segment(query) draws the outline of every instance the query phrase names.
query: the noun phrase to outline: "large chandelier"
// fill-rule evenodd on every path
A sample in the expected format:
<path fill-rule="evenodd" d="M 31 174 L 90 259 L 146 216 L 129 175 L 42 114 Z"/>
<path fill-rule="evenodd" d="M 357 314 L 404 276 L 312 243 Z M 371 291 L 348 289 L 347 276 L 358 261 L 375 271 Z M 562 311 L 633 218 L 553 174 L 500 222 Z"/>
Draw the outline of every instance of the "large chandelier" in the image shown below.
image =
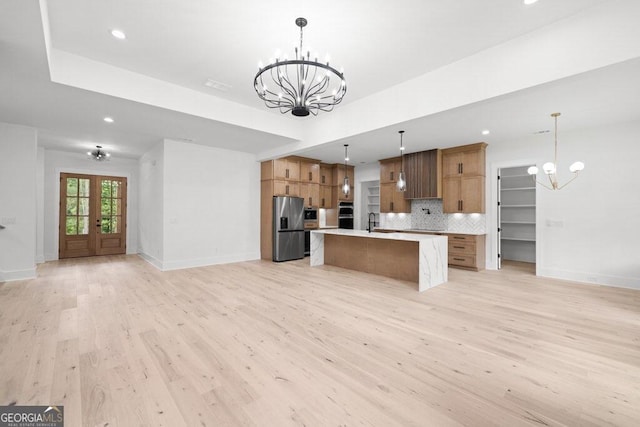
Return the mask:
<path fill-rule="evenodd" d="M 102 146 L 98 145 L 97 145 L 95 150 L 86 152 L 90 159 L 91 158 L 97 161 L 104 161 L 109 159 L 110 155 L 111 154 L 105 151 L 104 151 Z"/>
<path fill-rule="evenodd" d="M 303 29 L 307 24 L 307 20 L 301 17 L 295 20 L 296 25 L 300 28 L 300 47 L 295 47 L 295 59 L 289 60 L 286 55 L 281 59 L 277 53 L 274 62 L 266 66 L 259 65 L 259 70 L 254 79 L 254 88 L 259 97 L 264 101 L 267 107 L 279 109 L 282 114 L 290 112 L 295 116 L 306 116 L 310 114 L 317 115 L 319 111 L 332 111 L 335 105 L 341 102 L 346 92 L 346 83 L 343 72 L 337 70 L 329 65 L 329 61 L 322 63 L 318 62 L 317 53 L 312 61 L 310 51 L 303 52 Z"/>
<path fill-rule="evenodd" d="M 557 136 L 557 120 L 561 113 L 552 113 L 551 116 L 555 119 L 554 142 L 555 147 L 554 156 L 554 161 L 545 163 L 543 165 L 543 171 L 548 177 L 549 181 L 549 185 L 546 184 L 536 179 L 536 175 L 539 170 L 535 165 L 528 168 L 528 172 L 537 183 L 550 190 L 560 190 L 578 177 L 579 172 L 583 170 L 585 166 L 583 162 L 577 161 L 571 164 L 569 168 L 570 171 L 573 175 L 570 180 L 560 186 L 557 177 L 557 153 L 558 149 Z"/>

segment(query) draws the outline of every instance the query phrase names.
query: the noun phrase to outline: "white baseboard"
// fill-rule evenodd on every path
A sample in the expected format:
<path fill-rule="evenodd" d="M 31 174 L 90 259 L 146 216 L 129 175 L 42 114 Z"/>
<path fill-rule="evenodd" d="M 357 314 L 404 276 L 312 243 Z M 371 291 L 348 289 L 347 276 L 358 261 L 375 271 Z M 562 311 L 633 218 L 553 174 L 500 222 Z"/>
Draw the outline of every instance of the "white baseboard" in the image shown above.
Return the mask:
<path fill-rule="evenodd" d="M 139 256 L 146 261 L 158 269 L 162 271 L 163 271 L 163 262 L 154 257 L 145 253 L 139 251 L 138 256 Z"/>
<path fill-rule="evenodd" d="M 154 266 L 162 271 L 167 271 L 190 268 L 232 263 L 238 262 L 251 261 L 260 259 L 260 255 L 258 252 L 250 253 L 234 254 L 214 257 L 210 257 L 187 260 L 165 261 L 161 261 L 145 253 L 138 253 L 141 257 Z"/>
<path fill-rule="evenodd" d="M 6 271 L 0 271 L 0 282 L 4 282 L 33 279 L 37 277 L 35 266 L 34 268 L 24 270 Z"/>
<path fill-rule="evenodd" d="M 42 254 L 38 255 L 37 255 L 35 259 L 36 264 L 41 264 L 45 262 L 45 256 Z"/>
<path fill-rule="evenodd" d="M 163 271 L 177 270 L 180 269 L 191 268 L 214 265 L 233 263 L 238 262 L 251 261 L 260 259 L 260 253 L 245 253 L 243 254 L 235 254 L 197 259 L 189 260 L 167 261 L 163 262 Z"/>
<path fill-rule="evenodd" d="M 623 277 L 584 272 L 571 271 L 555 269 L 539 268 L 537 276 L 566 280 L 588 284 L 626 288 L 640 290 L 640 278 Z"/>

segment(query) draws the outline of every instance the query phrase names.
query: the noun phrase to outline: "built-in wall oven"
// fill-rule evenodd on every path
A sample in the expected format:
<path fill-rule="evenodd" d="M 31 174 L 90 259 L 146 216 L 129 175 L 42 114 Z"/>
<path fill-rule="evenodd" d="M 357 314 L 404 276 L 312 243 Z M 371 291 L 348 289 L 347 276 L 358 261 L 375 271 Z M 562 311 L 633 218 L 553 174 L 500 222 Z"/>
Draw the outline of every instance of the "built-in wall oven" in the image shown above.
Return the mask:
<path fill-rule="evenodd" d="M 354 211 L 353 202 L 339 202 L 338 207 L 338 227 L 345 229 L 353 229 L 354 227 L 353 223 L 354 215 Z"/>

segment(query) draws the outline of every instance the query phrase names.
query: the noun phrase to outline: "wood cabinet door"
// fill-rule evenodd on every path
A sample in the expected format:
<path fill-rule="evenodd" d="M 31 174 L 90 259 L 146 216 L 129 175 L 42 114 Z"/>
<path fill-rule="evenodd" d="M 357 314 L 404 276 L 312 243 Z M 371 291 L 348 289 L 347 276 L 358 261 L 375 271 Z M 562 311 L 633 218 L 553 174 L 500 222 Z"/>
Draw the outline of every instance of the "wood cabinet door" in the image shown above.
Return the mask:
<path fill-rule="evenodd" d="M 320 165 L 319 172 L 320 176 L 319 183 L 323 185 L 333 186 L 333 180 L 333 173 L 332 166 L 328 165 Z"/>
<path fill-rule="evenodd" d="M 461 178 L 445 178 L 443 181 L 443 213 L 455 213 L 460 212 L 460 203 L 461 199 L 460 188 Z"/>
<path fill-rule="evenodd" d="M 300 161 L 296 160 L 287 160 L 287 179 L 293 181 L 299 181 L 300 179 Z"/>
<path fill-rule="evenodd" d="M 405 192 L 400 192 L 396 190 L 396 186 L 394 185 L 392 186 L 393 200 L 393 212 L 400 213 L 411 213 L 411 200 L 405 198 Z"/>
<path fill-rule="evenodd" d="M 298 182 L 291 182 L 284 180 L 273 180 L 273 196 L 293 196 L 298 197 L 300 193 L 299 186 Z"/>
<path fill-rule="evenodd" d="M 461 212 L 468 213 L 485 213 L 485 202 L 484 198 L 485 192 L 485 177 L 481 176 L 472 176 L 470 177 L 462 177 L 460 185 L 460 198 L 462 202 Z"/>
<path fill-rule="evenodd" d="M 273 173 L 274 179 L 279 180 L 284 180 L 299 181 L 300 177 L 300 162 L 297 160 L 292 160 L 284 158 L 273 160 Z"/>
<path fill-rule="evenodd" d="M 443 153 L 443 178 L 456 177 L 461 175 L 461 167 L 463 160 L 463 154 L 458 152 L 459 153 Z"/>
<path fill-rule="evenodd" d="M 286 159 L 277 159 L 272 161 L 273 163 L 273 178 L 277 180 L 284 180 L 288 178 L 287 167 L 288 163 Z"/>
<path fill-rule="evenodd" d="M 319 207 L 320 197 L 320 185 L 312 183 L 300 182 L 300 192 L 299 197 L 302 197 L 304 200 L 304 206 L 311 207 Z"/>
<path fill-rule="evenodd" d="M 386 182 L 380 185 L 380 213 L 388 213 L 392 212 L 391 206 L 393 199 L 393 192 L 395 184 Z"/>
<path fill-rule="evenodd" d="M 320 183 L 320 167 L 318 163 L 314 163 L 303 161 L 300 164 L 300 182 Z"/>
<path fill-rule="evenodd" d="M 462 165 L 462 175 L 465 176 L 485 176 L 485 154 L 484 150 L 474 150 L 472 151 L 467 151 L 463 152 Z"/>
<path fill-rule="evenodd" d="M 326 185 L 320 185 L 319 206 L 320 208 L 331 209 L 335 207 L 332 203 L 332 186 Z"/>
<path fill-rule="evenodd" d="M 391 183 L 395 183 L 397 179 L 397 174 L 399 170 L 399 162 L 395 160 L 386 160 L 380 162 L 380 184 Z"/>

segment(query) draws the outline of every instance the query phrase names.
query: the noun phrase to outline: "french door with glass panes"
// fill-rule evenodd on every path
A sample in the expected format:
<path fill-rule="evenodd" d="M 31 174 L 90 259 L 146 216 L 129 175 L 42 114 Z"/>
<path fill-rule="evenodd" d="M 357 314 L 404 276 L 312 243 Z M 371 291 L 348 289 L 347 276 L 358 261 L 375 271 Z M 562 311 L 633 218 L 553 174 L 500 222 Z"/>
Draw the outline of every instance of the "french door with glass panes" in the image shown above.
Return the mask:
<path fill-rule="evenodd" d="M 66 258 L 126 253 L 126 206 L 127 182 L 125 177 L 116 177 L 61 173 L 60 180 L 60 213 L 59 236 L 59 258 Z"/>

